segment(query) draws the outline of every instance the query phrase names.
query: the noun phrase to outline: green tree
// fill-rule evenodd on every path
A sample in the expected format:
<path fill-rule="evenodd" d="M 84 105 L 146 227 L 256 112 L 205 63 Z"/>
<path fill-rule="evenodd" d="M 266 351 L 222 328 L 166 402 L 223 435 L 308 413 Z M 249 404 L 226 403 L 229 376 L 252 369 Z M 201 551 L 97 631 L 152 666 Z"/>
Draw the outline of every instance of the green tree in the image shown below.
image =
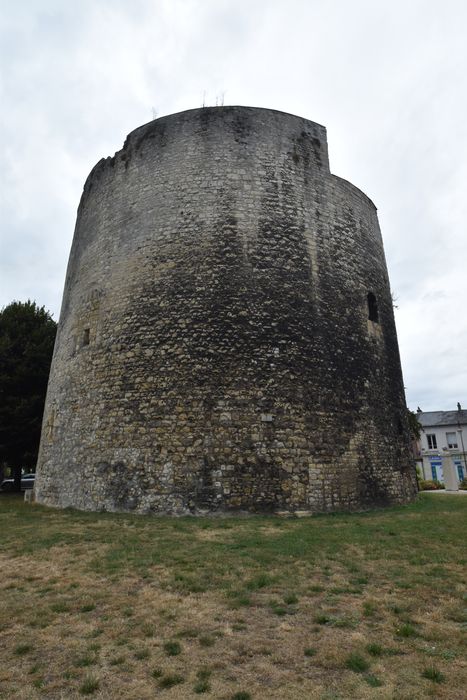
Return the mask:
<path fill-rule="evenodd" d="M 407 413 L 409 428 L 411 435 L 413 439 L 419 441 L 423 428 L 420 422 L 418 421 L 417 414 L 409 409 L 407 409 Z"/>
<path fill-rule="evenodd" d="M 28 300 L 24 303 L 15 301 L 0 310 L 0 462 L 11 467 L 15 481 L 15 490 L 21 490 L 21 469 L 34 467 L 37 459 L 42 419 L 48 379 L 56 332 L 56 323 L 45 309 Z"/>

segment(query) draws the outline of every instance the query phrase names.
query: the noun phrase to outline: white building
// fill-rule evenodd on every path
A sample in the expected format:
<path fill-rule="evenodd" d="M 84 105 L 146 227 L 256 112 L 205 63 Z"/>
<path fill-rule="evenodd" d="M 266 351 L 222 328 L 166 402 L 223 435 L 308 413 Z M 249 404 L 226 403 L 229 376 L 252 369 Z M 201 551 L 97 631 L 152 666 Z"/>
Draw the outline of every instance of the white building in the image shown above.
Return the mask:
<path fill-rule="evenodd" d="M 417 412 L 417 418 L 423 429 L 420 437 L 423 478 L 429 480 L 438 480 L 452 490 L 456 489 L 460 481 L 467 477 L 467 455 L 466 451 L 467 441 L 467 410 L 462 410 L 459 405 L 458 411 L 451 411 Z"/>

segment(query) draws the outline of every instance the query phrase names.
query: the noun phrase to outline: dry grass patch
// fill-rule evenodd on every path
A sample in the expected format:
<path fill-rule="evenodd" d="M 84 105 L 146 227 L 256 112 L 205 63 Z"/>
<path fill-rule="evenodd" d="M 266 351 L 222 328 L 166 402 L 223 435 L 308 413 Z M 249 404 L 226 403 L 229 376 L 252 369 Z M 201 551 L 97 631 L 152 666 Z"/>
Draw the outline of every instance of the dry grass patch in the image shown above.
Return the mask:
<path fill-rule="evenodd" d="M 362 514 L 325 516 L 297 520 L 266 517 L 207 519 L 176 519 L 114 514 L 89 514 L 27 506 L 13 496 L 0 497 L 0 523 L 3 533 L 0 557 L 0 689 L 0 698 L 112 698 L 130 699 L 211 697 L 228 700 L 247 692 L 252 700 L 345 700 L 349 699 L 414 700 L 431 697 L 459 700 L 467 682 L 465 660 L 465 556 L 463 537 L 467 500 L 448 497 L 427 496 L 412 506 Z"/>

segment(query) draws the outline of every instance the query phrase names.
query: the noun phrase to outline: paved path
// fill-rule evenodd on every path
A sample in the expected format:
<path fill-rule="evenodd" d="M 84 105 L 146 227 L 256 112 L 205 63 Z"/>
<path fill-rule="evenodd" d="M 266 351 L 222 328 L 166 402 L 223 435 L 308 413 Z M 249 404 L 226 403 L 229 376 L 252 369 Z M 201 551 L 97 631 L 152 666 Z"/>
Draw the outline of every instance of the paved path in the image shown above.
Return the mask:
<path fill-rule="evenodd" d="M 448 491 L 444 489 L 439 489 L 435 490 L 424 490 L 420 492 L 423 493 L 440 494 L 449 495 L 463 495 L 467 496 L 467 490 L 449 491 Z"/>

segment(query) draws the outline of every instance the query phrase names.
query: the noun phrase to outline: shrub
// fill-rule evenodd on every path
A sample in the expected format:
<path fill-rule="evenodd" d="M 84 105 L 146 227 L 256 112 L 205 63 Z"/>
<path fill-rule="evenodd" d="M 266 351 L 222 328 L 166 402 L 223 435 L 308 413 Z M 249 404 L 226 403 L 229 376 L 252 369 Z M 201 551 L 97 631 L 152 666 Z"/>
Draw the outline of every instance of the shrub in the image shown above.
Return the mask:
<path fill-rule="evenodd" d="M 210 688 L 210 685 L 208 680 L 198 680 L 194 686 L 193 689 L 195 693 L 200 694 L 207 692 L 209 692 Z"/>
<path fill-rule="evenodd" d="M 357 653 L 353 653 L 348 656 L 345 664 L 347 668 L 357 673 L 361 673 L 368 670 L 370 666 L 369 662 L 363 657 Z"/>
<path fill-rule="evenodd" d="M 317 614 L 313 617 L 313 621 L 317 624 L 324 625 L 328 624 L 331 620 L 331 619 L 327 614 L 321 613 Z"/>
<path fill-rule="evenodd" d="M 168 641 L 163 644 L 165 652 L 169 656 L 175 656 L 180 654 L 181 652 L 181 646 L 179 642 L 177 641 Z"/>
<path fill-rule="evenodd" d="M 205 647 L 210 647 L 214 645 L 215 644 L 215 640 L 212 636 L 208 635 L 204 635 L 200 636 L 198 641 L 199 641 L 200 646 Z"/>
<path fill-rule="evenodd" d="M 14 653 L 19 656 L 24 655 L 30 652 L 33 648 L 32 644 L 26 643 L 22 643 L 24 644 L 18 644 L 14 649 Z"/>
<path fill-rule="evenodd" d="M 421 480 L 420 483 L 420 490 L 436 490 L 445 489 L 445 485 L 442 483 L 436 480 Z"/>
<path fill-rule="evenodd" d="M 150 654 L 148 649 L 146 648 L 142 648 L 135 651 L 134 655 L 137 660 L 144 660 L 148 658 L 149 658 Z"/>
<path fill-rule="evenodd" d="M 57 613 L 68 612 L 69 608 L 68 604 L 62 601 L 58 601 L 58 602 L 52 604 L 50 607 L 52 611 Z"/>
<path fill-rule="evenodd" d="M 428 667 L 430 668 L 425 668 L 421 675 L 425 678 L 437 683 L 441 683 L 445 681 L 445 677 L 443 673 L 433 667 Z"/>
<path fill-rule="evenodd" d="M 125 661 L 125 657 L 120 655 L 121 656 L 117 656 L 110 659 L 109 664 L 109 665 L 114 666 L 122 665 Z"/>
<path fill-rule="evenodd" d="M 285 616 L 288 612 L 287 608 L 280 604 L 280 602 L 274 600 L 270 602 L 270 607 L 273 613 L 279 616 Z"/>
<path fill-rule="evenodd" d="M 193 689 L 195 693 L 200 694 L 210 691 L 210 685 L 209 680 L 212 672 L 208 669 L 200 669 L 197 673 L 197 681 Z"/>
<path fill-rule="evenodd" d="M 377 656 L 381 656 L 383 653 L 383 649 L 381 645 L 377 643 L 369 643 L 366 647 L 366 651 L 371 655 L 376 657 Z"/>
<path fill-rule="evenodd" d="M 84 613 L 93 611 L 95 609 L 96 605 L 93 603 L 86 603 L 88 604 L 84 604 L 80 609 L 80 612 Z"/>
<path fill-rule="evenodd" d="M 377 610 L 377 606 L 375 602 L 373 601 L 365 601 L 363 604 L 363 613 L 365 617 L 372 617 L 376 614 Z"/>
<path fill-rule="evenodd" d="M 288 605 L 298 604 L 298 596 L 294 593 L 288 593 L 283 596 L 283 598 L 284 602 Z"/>
<path fill-rule="evenodd" d="M 96 663 L 96 659 L 95 655 L 91 654 L 84 654 L 74 660 L 74 666 L 78 668 L 84 668 L 92 665 Z"/>
<path fill-rule="evenodd" d="M 403 623 L 400 627 L 396 629 L 396 636 L 404 638 L 415 637 L 419 635 L 415 627 L 410 623 Z"/>
<path fill-rule="evenodd" d="M 273 581 L 272 577 L 265 573 L 260 573 L 247 582 L 246 587 L 248 590 L 253 591 L 261 589 L 270 585 Z"/>
<path fill-rule="evenodd" d="M 84 695 L 89 695 L 94 693 L 99 687 L 99 680 L 92 677 L 87 677 L 79 688 L 79 692 Z"/>
<path fill-rule="evenodd" d="M 176 674 L 166 674 L 161 677 L 159 681 L 159 687 L 166 689 L 170 688 L 181 683 L 183 683 L 184 679 L 182 675 Z"/>
<path fill-rule="evenodd" d="M 315 648 L 311 647 L 308 647 L 304 649 L 304 655 L 309 657 L 314 656 L 315 656 L 317 652 Z"/>
<path fill-rule="evenodd" d="M 365 680 L 371 688 L 372 687 L 379 687 L 383 686 L 383 682 L 376 676 L 372 674 L 369 674 L 365 676 Z"/>
<path fill-rule="evenodd" d="M 462 490 L 467 490 L 467 478 L 463 478 L 459 485 L 459 489 Z"/>
<path fill-rule="evenodd" d="M 197 675 L 198 680 L 208 680 L 211 676 L 211 670 L 206 668 L 203 668 L 198 671 L 196 675 Z"/>

